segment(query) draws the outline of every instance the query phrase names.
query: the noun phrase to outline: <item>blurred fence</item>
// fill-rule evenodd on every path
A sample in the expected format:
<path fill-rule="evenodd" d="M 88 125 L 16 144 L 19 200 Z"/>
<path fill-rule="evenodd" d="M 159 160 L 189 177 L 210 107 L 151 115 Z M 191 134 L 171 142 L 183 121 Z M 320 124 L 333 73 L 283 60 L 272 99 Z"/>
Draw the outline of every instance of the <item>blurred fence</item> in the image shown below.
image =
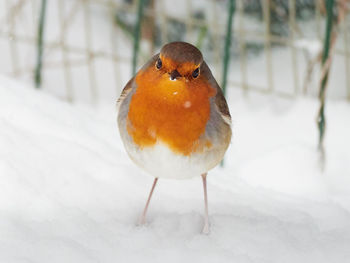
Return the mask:
<path fill-rule="evenodd" d="M 84 100 L 95 102 L 101 99 L 115 99 L 131 75 L 132 49 L 132 33 L 135 25 L 138 0 L 48 0 L 44 30 L 43 88 L 69 101 Z M 325 14 L 323 1 L 277 0 L 247 1 L 237 0 L 234 16 L 228 88 L 240 88 L 244 92 L 263 92 L 292 98 L 300 94 L 317 94 L 319 67 L 317 63 L 322 47 L 324 35 Z M 223 54 L 228 2 L 223 0 L 147 0 L 141 30 L 141 46 L 138 66 L 140 66 L 166 42 L 178 40 L 188 41 L 200 47 L 220 84 L 221 83 Z M 36 60 L 38 22 L 41 0 L 0 0 L 0 54 L 2 58 L 0 65 L 0 73 L 8 75 L 32 83 Z M 330 74 L 330 86 L 337 90 L 336 96 L 350 100 L 350 21 L 347 15 L 342 22 L 336 26 L 337 40 L 334 59 L 336 63 Z"/>

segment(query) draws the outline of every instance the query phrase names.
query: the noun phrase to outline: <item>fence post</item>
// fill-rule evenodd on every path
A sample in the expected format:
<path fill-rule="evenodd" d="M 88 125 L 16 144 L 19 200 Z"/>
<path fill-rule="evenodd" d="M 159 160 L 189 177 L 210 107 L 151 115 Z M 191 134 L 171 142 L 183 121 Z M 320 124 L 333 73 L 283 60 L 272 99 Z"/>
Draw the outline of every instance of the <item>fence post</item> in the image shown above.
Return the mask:
<path fill-rule="evenodd" d="M 145 1 L 146 0 L 139 0 L 138 3 L 137 21 L 135 26 L 134 33 L 134 37 L 133 35 L 134 40 L 133 51 L 132 70 L 132 75 L 134 76 L 136 72 L 137 62 L 138 55 L 139 51 L 140 38 L 141 24 L 143 16 L 143 12 Z"/>
<path fill-rule="evenodd" d="M 46 10 L 47 0 L 42 0 L 41 3 L 40 15 L 39 20 L 38 30 L 37 49 L 37 59 L 35 71 L 35 87 L 40 89 L 41 85 L 41 79 L 42 81 L 41 74 L 42 67 L 43 47 L 43 41 L 44 29 Z"/>

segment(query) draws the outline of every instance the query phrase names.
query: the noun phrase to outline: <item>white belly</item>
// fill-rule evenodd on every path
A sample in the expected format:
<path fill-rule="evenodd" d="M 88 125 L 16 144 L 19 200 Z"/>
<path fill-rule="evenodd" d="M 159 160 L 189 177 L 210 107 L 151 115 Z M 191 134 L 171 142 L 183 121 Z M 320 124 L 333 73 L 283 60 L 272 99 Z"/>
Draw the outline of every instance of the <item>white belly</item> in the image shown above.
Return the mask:
<path fill-rule="evenodd" d="M 168 147 L 162 143 L 158 143 L 154 146 L 145 148 L 141 150 L 133 145 L 129 145 L 126 142 L 126 149 L 129 155 L 134 162 L 148 173 L 156 177 L 162 178 L 185 179 L 201 175 L 211 169 L 217 164 L 216 160 L 218 156 L 212 155 L 216 153 L 211 151 L 204 153 L 191 154 L 190 156 L 186 156 L 174 153 Z"/>

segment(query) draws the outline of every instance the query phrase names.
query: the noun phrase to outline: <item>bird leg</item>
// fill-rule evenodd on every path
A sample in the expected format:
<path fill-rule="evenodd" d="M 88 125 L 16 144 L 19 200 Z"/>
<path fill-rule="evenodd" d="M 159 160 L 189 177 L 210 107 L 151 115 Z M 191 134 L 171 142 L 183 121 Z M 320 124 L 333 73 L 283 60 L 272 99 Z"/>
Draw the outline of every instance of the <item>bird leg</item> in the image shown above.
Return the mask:
<path fill-rule="evenodd" d="M 210 230 L 209 226 L 208 209 L 207 189 L 207 185 L 206 181 L 207 173 L 201 175 L 202 177 L 203 182 L 204 196 L 205 209 L 204 226 L 202 232 L 204 234 L 209 234 Z"/>
<path fill-rule="evenodd" d="M 143 211 L 143 213 L 139 221 L 139 225 L 142 225 L 146 223 L 146 215 L 150 201 L 155 187 L 158 180 L 158 178 L 155 178 L 153 184 L 147 201 L 145 207 Z"/>

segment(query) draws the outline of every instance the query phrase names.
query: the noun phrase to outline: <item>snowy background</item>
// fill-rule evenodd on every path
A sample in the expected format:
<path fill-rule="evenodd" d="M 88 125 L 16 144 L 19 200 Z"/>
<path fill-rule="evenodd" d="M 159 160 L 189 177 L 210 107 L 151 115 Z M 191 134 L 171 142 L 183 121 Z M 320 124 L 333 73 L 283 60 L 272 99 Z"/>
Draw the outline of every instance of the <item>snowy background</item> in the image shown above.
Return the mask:
<path fill-rule="evenodd" d="M 344 263 L 350 261 L 350 105 L 346 100 L 344 60 L 336 56 L 332 69 L 326 107 L 327 129 L 325 142 L 326 160 L 323 171 L 317 148 L 316 114 L 319 106 L 317 98 L 317 77 L 313 79 L 309 95 L 284 98 L 275 94 L 248 93 L 230 86 L 226 95 L 233 120 L 233 139 L 225 158 L 225 165 L 210 172 L 208 178 L 209 212 L 212 232 L 207 236 L 200 233 L 203 223 L 203 191 L 200 177 L 188 180 L 160 180 L 151 201 L 146 226 L 136 226 L 154 178 L 135 167 L 125 152 L 117 130 L 115 103 L 119 92 L 130 76 L 130 61 L 120 64 L 120 86 L 110 78 L 99 78 L 99 103 L 91 105 L 89 101 L 86 65 L 74 69 L 72 74 L 76 102 L 72 103 L 65 102 L 62 72 L 44 68 L 44 90 L 33 90 L 30 75 L 22 75 L 16 79 L 6 76 L 11 68 L 7 42 L 1 39 L 0 88 L 0 263 L 93 262 L 242 262 L 265 263 L 326 262 Z M 289 48 L 277 47 L 272 50 L 276 73 L 274 77 L 277 90 L 292 92 Z M 257 84 L 267 80 L 263 53 L 249 59 L 250 82 Z M 312 37 L 294 43 L 311 53 L 320 48 L 320 43 Z M 34 50 L 18 47 L 23 53 L 23 65 L 32 66 Z M 232 61 L 230 76 L 232 81 L 240 77 L 238 61 Z M 119 48 L 127 55 L 132 53 L 127 38 L 120 38 Z M 114 74 L 102 61 L 96 67 L 101 74 L 105 71 Z M 305 24 L 303 29 L 312 32 L 314 25 L 312 21 Z M 47 58 L 59 60 L 61 56 L 50 52 Z M 305 63 L 300 62 L 300 74 L 305 74 Z M 94 25 L 103 26 L 97 22 L 102 16 L 97 12 Z M 185 11 L 181 10 L 173 15 L 181 17 Z M 75 40 L 84 42 L 83 37 L 76 36 Z M 102 36 L 95 41 L 103 44 Z M 52 30 L 47 37 L 55 35 Z M 344 47 L 341 39 L 339 48 Z M 101 36 L 108 32 L 101 30 Z"/>

